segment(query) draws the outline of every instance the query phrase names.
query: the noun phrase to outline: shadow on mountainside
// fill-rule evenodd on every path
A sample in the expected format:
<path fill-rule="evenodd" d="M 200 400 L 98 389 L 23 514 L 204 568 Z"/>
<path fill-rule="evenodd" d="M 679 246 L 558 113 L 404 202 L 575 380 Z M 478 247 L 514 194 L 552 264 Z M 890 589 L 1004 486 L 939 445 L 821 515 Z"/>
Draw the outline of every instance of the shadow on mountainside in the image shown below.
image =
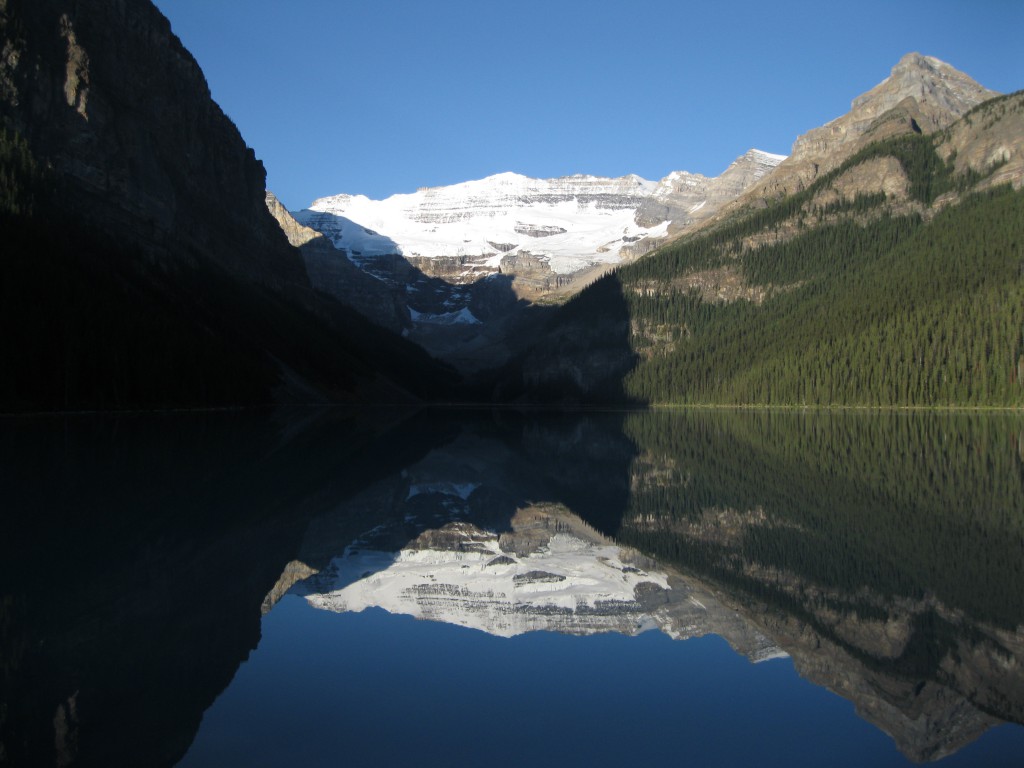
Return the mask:
<path fill-rule="evenodd" d="M 98 410 L 260 405 L 278 402 L 388 402 L 438 398 L 459 384 L 455 372 L 431 359 L 419 347 L 382 328 L 338 302 L 312 293 L 286 295 L 228 274 L 200 254 L 181 254 L 174 263 L 154 265 L 144 252 L 68 219 L 59 230 L 49 225 L 47 215 L 16 216 L 0 213 L 5 235 L 4 280 L 0 288 L 0 349 L 6 372 L 0 385 L 0 412 Z"/>
<path fill-rule="evenodd" d="M 527 348 L 552 309 L 521 298 L 514 275 L 493 272 L 477 278 L 470 258 L 462 256 L 407 260 L 395 240 L 374 232 L 374 248 L 393 252 L 373 256 L 333 246 L 328 234 L 362 226 L 344 216 L 317 211 L 315 218 L 302 217 L 324 235 L 300 246 L 314 288 L 356 309 L 372 320 L 400 332 L 435 357 L 465 373 L 498 367 Z M 420 267 L 430 263 L 431 275 Z"/>
<path fill-rule="evenodd" d="M 493 399 L 500 402 L 512 401 L 545 404 L 611 405 L 633 407 L 647 405 L 626 393 L 624 379 L 636 366 L 638 358 L 631 345 L 629 309 L 618 274 L 612 273 L 598 280 L 565 305 L 541 317 L 535 337 L 536 342 L 508 365 L 479 379 L 480 387 L 490 387 Z"/>

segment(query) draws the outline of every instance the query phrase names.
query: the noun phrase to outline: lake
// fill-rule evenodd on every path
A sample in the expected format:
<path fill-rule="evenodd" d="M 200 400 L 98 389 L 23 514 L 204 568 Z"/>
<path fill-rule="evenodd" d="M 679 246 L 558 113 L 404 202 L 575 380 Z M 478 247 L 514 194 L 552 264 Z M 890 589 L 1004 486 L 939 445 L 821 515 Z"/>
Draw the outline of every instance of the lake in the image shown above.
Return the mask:
<path fill-rule="evenodd" d="M 0 423 L 4 509 L 0 550 L 0 765 L 388 765 L 599 766 L 638 762 L 717 766 L 898 766 L 933 761 L 944 766 L 1020 766 L 1024 740 L 1024 414 L 699 411 L 631 412 L 351 411 L 341 409 L 6 420 Z"/>

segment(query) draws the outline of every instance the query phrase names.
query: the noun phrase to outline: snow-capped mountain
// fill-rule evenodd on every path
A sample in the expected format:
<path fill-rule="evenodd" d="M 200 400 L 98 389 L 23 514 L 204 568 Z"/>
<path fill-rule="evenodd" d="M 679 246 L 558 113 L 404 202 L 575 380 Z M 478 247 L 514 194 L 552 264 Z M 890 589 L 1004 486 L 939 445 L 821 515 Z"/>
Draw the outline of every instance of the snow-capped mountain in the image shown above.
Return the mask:
<path fill-rule="evenodd" d="M 397 313 L 405 335 L 444 361 L 466 371 L 499 367 L 528 344 L 537 316 L 527 314 L 524 307 L 551 294 L 569 295 L 620 262 L 640 256 L 706 220 L 772 171 L 784 157 L 750 149 L 715 179 L 679 170 L 656 182 L 633 175 L 613 178 L 579 175 L 541 180 L 511 173 L 374 200 L 362 195 L 341 194 L 316 200 L 309 208 L 286 216 L 274 210 L 286 231 L 306 242 L 309 230 L 325 235 L 315 252 L 308 243 L 301 246 L 317 288 L 358 307 L 375 320 L 385 308 L 387 320 Z M 342 278 L 351 262 L 373 278 L 373 291 L 364 285 L 355 290 Z"/>
<path fill-rule="evenodd" d="M 709 215 L 773 169 L 785 157 L 751 150 L 716 179 L 678 171 L 655 183 L 631 174 L 615 179 L 582 175 L 539 180 L 509 172 L 455 185 L 421 189 L 411 194 L 398 194 L 381 201 L 349 193 L 322 198 L 294 216 L 301 223 L 323 233 L 355 261 L 364 265 L 374 257 L 397 254 L 411 260 L 458 258 L 467 278 L 495 272 L 515 272 L 517 265 L 528 261 L 535 270 L 538 261 L 556 274 L 567 275 L 598 264 L 614 264 L 637 250 L 640 243 L 662 240 L 675 220 L 675 229 Z"/>
<path fill-rule="evenodd" d="M 657 189 L 657 184 L 632 175 L 616 179 L 576 176 L 553 179 L 535 179 L 512 173 L 502 173 L 480 180 L 443 187 L 421 189 L 411 194 L 399 194 L 377 202 L 361 195 L 339 195 L 315 201 L 310 208 L 295 215 L 300 222 L 322 232 L 357 259 L 396 253 L 409 257 L 470 257 L 474 263 L 498 272 L 504 257 L 526 253 L 543 258 L 554 272 L 565 274 L 596 263 L 616 263 L 622 245 L 665 233 L 665 224 L 642 228 L 634 221 L 636 209 Z"/>

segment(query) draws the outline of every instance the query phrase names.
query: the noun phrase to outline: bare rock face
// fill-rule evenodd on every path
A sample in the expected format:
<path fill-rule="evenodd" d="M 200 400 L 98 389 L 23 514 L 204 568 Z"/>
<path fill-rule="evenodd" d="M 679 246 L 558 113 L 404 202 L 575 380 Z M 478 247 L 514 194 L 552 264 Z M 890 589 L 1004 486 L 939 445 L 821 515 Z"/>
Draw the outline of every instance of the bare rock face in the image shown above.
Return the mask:
<path fill-rule="evenodd" d="M 980 85 L 968 76 L 936 58 L 910 53 L 903 57 L 881 83 L 853 100 L 850 112 L 802 135 L 794 143 L 791 156 L 773 173 L 745 194 L 740 202 L 749 202 L 764 197 L 776 197 L 802 190 L 818 176 L 835 168 L 867 143 L 892 135 L 913 131 L 930 133 L 946 128 L 974 107 L 998 94 Z"/>
<path fill-rule="evenodd" d="M 267 191 L 265 197 L 266 207 L 277 222 L 291 245 L 297 247 L 301 252 L 312 287 L 353 308 L 383 327 L 399 332 L 409 325 L 409 312 L 397 290 L 356 267 L 349 259 L 346 251 L 337 248 L 321 233 L 296 221 L 271 191 Z"/>
<path fill-rule="evenodd" d="M 985 181 L 983 186 L 992 186 L 1009 182 L 1018 190 L 1024 183 L 1024 92 L 1017 92 L 981 106 L 948 129 L 942 136 L 942 140 L 937 149 L 940 156 L 948 162 L 952 159 L 956 173 L 986 173 L 995 167 L 995 172 Z"/>
<path fill-rule="evenodd" d="M 565 234 L 568 231 L 563 227 L 552 225 L 533 225 L 521 223 L 517 223 L 514 228 L 514 231 L 520 234 L 535 238 L 544 237 L 548 237 L 561 234 Z M 511 250 L 517 246 L 512 245 L 508 248 L 503 250 Z"/>
<path fill-rule="evenodd" d="M 793 148 L 793 159 L 810 159 L 823 154 L 834 152 L 838 146 L 855 140 L 865 133 L 880 116 L 909 99 L 913 99 L 919 110 L 916 116 L 921 130 L 927 134 L 946 127 L 976 105 L 999 94 L 981 86 L 968 76 L 936 58 L 910 53 L 903 57 L 893 68 L 889 77 L 869 91 L 854 99 L 849 113 L 805 134 L 797 139 Z"/>
<path fill-rule="evenodd" d="M 266 615 L 288 591 L 297 583 L 317 574 L 317 569 L 311 567 L 299 560 L 294 560 L 287 563 L 278 580 L 265 597 L 261 605 L 260 611 L 261 615 Z"/>
<path fill-rule="evenodd" d="M 519 250 L 518 252 L 506 254 L 501 260 L 499 267 L 499 274 L 514 276 L 515 280 L 514 285 L 520 295 L 542 294 L 567 284 L 571 281 L 571 276 L 555 274 L 547 261 L 525 250 Z"/>
<path fill-rule="evenodd" d="M 325 239 L 321 233 L 296 221 L 279 200 L 274 193 L 268 190 L 265 195 L 267 209 L 278 223 L 291 245 L 295 247 L 301 247 L 316 239 Z"/>
<path fill-rule="evenodd" d="M 890 156 L 877 158 L 859 164 L 843 173 L 826 189 L 815 196 L 812 204 L 818 206 L 826 206 L 840 201 L 851 202 L 859 195 L 867 195 L 882 191 L 891 200 L 902 200 L 907 198 L 909 189 L 909 179 L 898 160 Z"/>
<path fill-rule="evenodd" d="M 277 288 L 308 283 L 300 256 L 290 249 L 264 206 L 265 171 L 232 122 L 212 99 L 200 67 L 171 30 L 169 23 L 151 3 L 120 0 L 7 0 L 0 5 L 0 120 L 24 136 L 36 158 L 50 167 L 71 190 L 75 214 L 93 222 L 99 228 L 160 257 L 188 258 L 190 252 L 210 258 L 229 272 Z"/>
<path fill-rule="evenodd" d="M 786 157 L 752 149 L 736 159 L 719 177 L 708 178 L 701 175 L 682 172 L 673 173 L 661 180 L 653 195 L 643 202 L 636 214 L 636 222 L 642 226 L 652 227 L 664 221 L 670 221 L 669 236 L 682 233 L 695 224 L 707 219 L 775 169 Z"/>

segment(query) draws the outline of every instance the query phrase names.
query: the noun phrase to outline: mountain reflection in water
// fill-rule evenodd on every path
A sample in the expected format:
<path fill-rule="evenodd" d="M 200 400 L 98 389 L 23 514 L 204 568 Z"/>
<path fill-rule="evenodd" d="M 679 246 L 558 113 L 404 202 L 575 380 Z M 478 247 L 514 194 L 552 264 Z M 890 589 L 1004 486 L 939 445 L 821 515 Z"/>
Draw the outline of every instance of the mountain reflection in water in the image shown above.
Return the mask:
<path fill-rule="evenodd" d="M 3 596 L 4 720 L 0 720 L 0 755 L 56 764 L 122 763 L 199 765 L 231 762 L 216 730 L 230 719 L 248 722 L 261 703 L 231 693 L 257 675 L 279 687 L 282 672 L 273 667 L 285 620 L 302 636 L 294 602 L 274 608 L 284 596 L 339 614 L 373 608 L 519 640 L 539 630 L 571 635 L 660 633 L 677 640 L 716 635 L 752 662 L 789 656 L 796 673 L 852 702 L 859 716 L 888 734 L 898 751 L 914 762 L 948 758 L 948 764 L 1016 764 L 1024 740 L 1024 418 L 1018 415 L 874 414 L 689 411 L 526 415 L 506 411 L 388 416 L 375 420 L 323 417 L 245 425 L 207 421 L 175 426 L 172 450 L 158 427 L 137 425 L 99 442 L 128 469 L 125 510 L 100 509 L 90 482 L 59 493 L 27 472 L 6 491 L 28 508 L 71 507 L 117 521 L 110 541 L 87 539 L 90 555 L 70 590 L 59 562 L 46 579 L 5 578 Z M 54 471 L 55 436 L 38 427 L 31 459 L 51 473 L 104 474 L 105 451 L 83 451 Z M 36 527 L 19 562 L 74 550 L 59 526 Z M 141 446 L 163 445 L 159 475 L 123 459 Z M 139 520 L 138 509 L 175 471 L 178 491 Z M 828 744 L 807 744 L 805 765 L 836 762 Z M 727 708 L 715 716 L 720 738 L 740 740 Z M 527 719 L 519 740 L 545 739 L 540 719 Z M 499 677 L 507 645 L 485 652 Z M 338 758 L 306 745 L 308 765 Z M 445 648 L 458 649 L 470 641 L 445 634 Z M 406 651 L 429 665 L 430 646 Z M 472 690 L 472 676 L 441 683 Z M 234 683 L 228 684 L 251 648 L 257 648 Z M 341 640 L 319 663 L 347 652 Z M 999 741 L 981 734 L 1005 721 Z M 175 458 L 175 450 L 200 450 L 201 457 Z M 403 680 L 386 679 L 400 700 Z M 688 642 L 671 653 L 701 653 Z M 446 754 L 445 762 L 465 762 L 470 756 Z M 523 704 L 542 712 L 543 698 Z M 410 725 L 394 722 L 394 739 Z M 341 705 L 310 700 L 310 708 Z M 559 713 L 570 729 L 573 712 Z"/>

